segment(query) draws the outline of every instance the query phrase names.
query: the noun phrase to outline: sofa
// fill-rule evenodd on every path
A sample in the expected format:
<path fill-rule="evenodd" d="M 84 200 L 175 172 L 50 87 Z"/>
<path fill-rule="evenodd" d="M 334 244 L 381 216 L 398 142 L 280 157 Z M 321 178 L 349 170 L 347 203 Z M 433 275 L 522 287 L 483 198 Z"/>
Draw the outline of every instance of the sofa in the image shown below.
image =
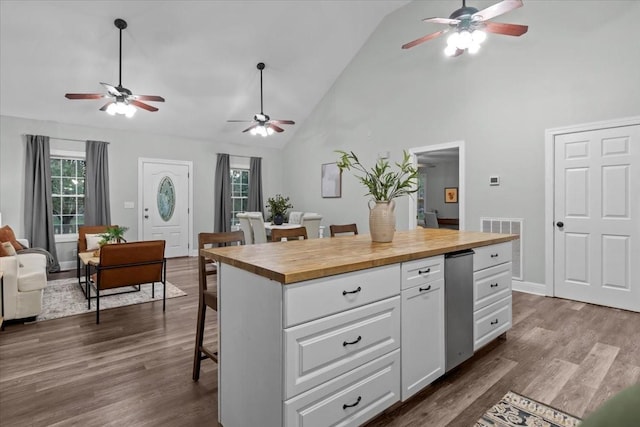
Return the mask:
<path fill-rule="evenodd" d="M 0 257 L 0 269 L 3 273 L 2 282 L 3 320 L 30 318 L 37 316 L 42 310 L 42 301 L 44 289 L 47 284 L 47 256 L 37 253 L 26 253 Z M 23 246 L 28 247 L 28 242 L 18 239 Z"/>

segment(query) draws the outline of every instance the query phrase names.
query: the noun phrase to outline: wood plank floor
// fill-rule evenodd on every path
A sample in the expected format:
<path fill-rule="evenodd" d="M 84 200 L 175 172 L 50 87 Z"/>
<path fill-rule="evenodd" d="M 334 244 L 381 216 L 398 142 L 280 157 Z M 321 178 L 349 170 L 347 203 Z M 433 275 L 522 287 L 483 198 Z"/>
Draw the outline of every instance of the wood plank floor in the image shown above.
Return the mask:
<path fill-rule="evenodd" d="M 0 334 L 0 426 L 215 426 L 217 417 L 217 367 L 212 361 L 204 360 L 200 381 L 194 383 L 191 378 L 197 306 L 197 258 L 181 258 L 168 261 L 168 280 L 186 292 L 188 296 L 167 300 L 167 311 L 163 314 L 161 301 L 101 311 L 101 324 L 96 326 L 94 313 L 29 324 L 9 324 Z M 640 314 L 565 300 L 535 296 L 516 292 L 513 299 L 514 326 L 505 339 L 492 342 L 468 361 L 421 392 L 416 397 L 373 420 L 367 427 L 396 426 L 472 426 L 482 413 L 510 390 L 523 394 L 581 417 L 623 388 L 640 381 Z M 210 315 L 207 324 L 207 342 L 215 340 L 215 318 Z M 65 277 L 76 273 L 62 273 L 55 278 Z"/>

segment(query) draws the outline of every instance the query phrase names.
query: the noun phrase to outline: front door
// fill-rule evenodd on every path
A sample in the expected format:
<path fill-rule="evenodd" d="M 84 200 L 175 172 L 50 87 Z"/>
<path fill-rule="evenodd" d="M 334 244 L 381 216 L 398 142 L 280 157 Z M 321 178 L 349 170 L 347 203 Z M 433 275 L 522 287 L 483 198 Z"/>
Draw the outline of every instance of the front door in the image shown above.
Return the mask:
<path fill-rule="evenodd" d="M 634 125 L 557 135 L 554 139 L 554 215 L 555 219 L 554 240 L 554 270 L 555 296 L 635 311 L 640 311 L 640 125 Z"/>
<path fill-rule="evenodd" d="M 142 160 L 142 195 L 141 208 L 143 240 L 166 240 L 165 256 L 169 258 L 189 255 L 189 223 L 190 219 L 189 204 L 190 196 L 189 192 L 190 166 L 187 162 L 151 161 Z"/>

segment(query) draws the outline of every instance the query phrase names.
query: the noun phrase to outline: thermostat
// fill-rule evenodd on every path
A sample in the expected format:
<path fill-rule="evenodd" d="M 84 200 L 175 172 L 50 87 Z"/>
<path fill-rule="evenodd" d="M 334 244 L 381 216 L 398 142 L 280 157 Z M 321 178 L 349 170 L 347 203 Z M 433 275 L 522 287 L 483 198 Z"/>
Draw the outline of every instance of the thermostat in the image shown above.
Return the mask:
<path fill-rule="evenodd" d="M 500 177 L 498 176 L 490 176 L 490 186 L 496 186 L 500 185 Z"/>

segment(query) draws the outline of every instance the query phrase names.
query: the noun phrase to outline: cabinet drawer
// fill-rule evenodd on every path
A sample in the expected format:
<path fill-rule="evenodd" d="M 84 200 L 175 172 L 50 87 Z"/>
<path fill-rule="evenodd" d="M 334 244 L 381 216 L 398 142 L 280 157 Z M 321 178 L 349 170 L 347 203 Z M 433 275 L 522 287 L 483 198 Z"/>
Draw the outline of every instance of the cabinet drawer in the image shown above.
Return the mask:
<path fill-rule="evenodd" d="M 444 277 L 443 268 L 444 270 L 444 256 L 436 256 L 428 258 L 402 263 L 402 279 L 401 288 L 402 290 L 411 288 L 416 286 L 423 285 L 436 281 Z"/>
<path fill-rule="evenodd" d="M 490 305 L 474 313 L 474 352 L 478 349 L 504 332 L 511 328 L 512 314 L 512 304 L 511 295 Z"/>
<path fill-rule="evenodd" d="M 474 273 L 474 310 L 480 309 L 511 294 L 512 275 L 511 270 L 511 262 L 502 264 L 488 268 Z"/>
<path fill-rule="evenodd" d="M 287 327 L 377 301 L 399 294 L 400 290 L 400 265 L 392 265 L 343 274 L 329 278 L 317 279 L 284 286 L 284 326 Z"/>
<path fill-rule="evenodd" d="M 395 350 L 346 374 L 325 383 L 284 403 L 284 427 L 300 427 L 353 426 L 361 425 L 399 400 L 400 390 L 400 350 Z"/>
<path fill-rule="evenodd" d="M 474 271 L 476 271 L 506 262 L 512 261 L 512 253 L 511 242 L 506 242 L 498 244 L 474 248 Z"/>
<path fill-rule="evenodd" d="M 284 357 L 285 399 L 292 397 L 387 353 L 399 347 L 400 340 L 400 296 L 395 297 L 286 329 L 284 333 Z"/>

